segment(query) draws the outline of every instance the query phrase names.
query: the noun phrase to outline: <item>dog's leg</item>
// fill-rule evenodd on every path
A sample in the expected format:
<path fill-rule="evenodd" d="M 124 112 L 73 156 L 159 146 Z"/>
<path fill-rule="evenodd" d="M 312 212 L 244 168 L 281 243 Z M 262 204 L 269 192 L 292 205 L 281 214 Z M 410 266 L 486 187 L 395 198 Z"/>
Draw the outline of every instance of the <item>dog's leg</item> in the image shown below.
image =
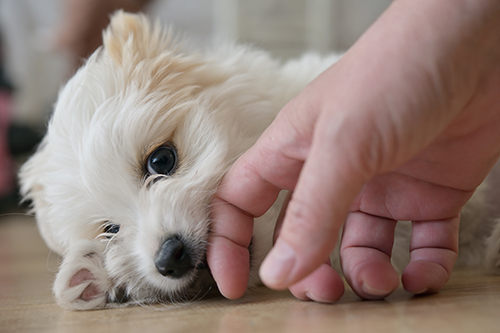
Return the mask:
<path fill-rule="evenodd" d="M 57 303 L 62 307 L 74 310 L 81 310 L 96 309 L 105 307 L 108 297 L 108 292 L 111 286 L 107 273 L 103 266 L 102 257 L 105 245 L 102 241 L 96 240 L 82 240 L 72 246 L 72 247 L 65 256 L 55 280 L 53 290 Z"/>

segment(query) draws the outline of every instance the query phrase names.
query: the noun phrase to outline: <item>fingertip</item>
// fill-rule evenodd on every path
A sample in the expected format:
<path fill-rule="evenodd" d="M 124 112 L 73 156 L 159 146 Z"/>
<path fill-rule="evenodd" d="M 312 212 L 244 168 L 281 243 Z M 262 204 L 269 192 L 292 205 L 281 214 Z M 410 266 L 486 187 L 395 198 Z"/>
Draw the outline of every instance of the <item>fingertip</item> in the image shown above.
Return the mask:
<path fill-rule="evenodd" d="M 404 269 L 402 276 L 402 283 L 405 290 L 416 295 L 423 294 L 435 293 L 441 290 L 448 281 L 450 277 L 450 273 L 442 266 L 434 262 L 423 260 L 416 260 L 418 261 L 413 261 Z"/>
<path fill-rule="evenodd" d="M 398 288 L 400 283 L 399 276 L 389 261 L 375 260 L 363 262 L 355 271 L 350 274 L 348 281 L 355 293 L 364 300 L 379 300 L 387 297 Z"/>
<path fill-rule="evenodd" d="M 362 288 L 366 299 L 383 299 L 391 294 L 398 288 L 400 284 L 400 280 L 399 276 L 395 270 L 389 262 L 385 263 L 382 263 L 382 267 L 375 268 L 373 272 L 366 271 L 364 277 L 362 277 L 363 281 Z M 366 276 L 369 274 L 371 276 Z"/>
<path fill-rule="evenodd" d="M 306 301 L 316 301 L 314 302 L 329 304 L 337 302 L 342 296 L 345 290 L 344 282 L 338 273 L 328 264 L 323 264 L 310 275 L 289 288 L 290 292 L 298 299 Z"/>
<path fill-rule="evenodd" d="M 263 283 L 268 287 L 272 289 L 286 289 L 293 278 L 291 274 L 296 262 L 296 255 L 295 250 L 282 239 L 278 238 L 273 248 L 263 262 L 260 268 L 260 276 Z"/>
<path fill-rule="evenodd" d="M 246 292 L 246 288 L 244 289 L 233 289 L 221 287 L 221 285 L 219 284 L 217 284 L 218 289 L 221 295 L 226 298 L 232 300 L 236 300 L 242 297 L 243 297 Z"/>
<path fill-rule="evenodd" d="M 207 260 L 212 276 L 216 283 L 220 293 L 225 297 L 229 299 L 237 299 L 243 296 L 247 289 L 249 278 L 249 254 L 248 249 L 238 245 L 223 237 L 212 237 L 209 248 L 207 250 Z"/>

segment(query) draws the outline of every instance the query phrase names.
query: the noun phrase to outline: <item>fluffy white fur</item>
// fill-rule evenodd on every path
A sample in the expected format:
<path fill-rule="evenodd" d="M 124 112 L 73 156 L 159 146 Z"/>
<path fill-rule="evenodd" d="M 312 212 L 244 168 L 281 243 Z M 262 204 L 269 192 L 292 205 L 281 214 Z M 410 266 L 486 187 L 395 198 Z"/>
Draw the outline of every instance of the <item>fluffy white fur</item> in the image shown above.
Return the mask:
<path fill-rule="evenodd" d="M 177 301 L 188 301 L 205 293 L 214 284 L 208 271 L 203 265 L 210 227 L 210 208 L 212 197 L 223 175 L 237 157 L 252 145 L 285 103 L 295 96 L 309 81 L 337 60 L 338 56 L 322 57 L 311 55 L 281 65 L 263 52 L 229 44 L 198 54 L 185 55 L 172 42 L 168 32 L 157 25 L 151 25 L 144 16 L 116 13 L 104 35 L 104 46 L 93 54 L 61 91 L 47 134 L 37 152 L 23 167 L 20 174 L 23 195 L 32 201 L 41 234 L 50 248 L 65 257 L 54 285 L 55 298 L 62 307 L 73 309 L 91 309 L 115 306 L 124 292 L 129 304 Z M 483 201 L 477 198 L 465 211 L 464 231 L 465 264 L 484 263 L 497 270 L 500 265 L 500 228 L 490 219 L 475 220 L 477 213 L 483 211 Z M 189 246 L 194 269 L 181 278 L 173 279 L 159 274 L 154 263 L 154 257 L 165 237 L 180 234 Z M 279 201 L 266 215 L 256 220 L 251 248 L 252 260 L 250 287 L 258 284 L 258 267 L 271 246 L 273 223 L 279 211 Z M 148 176 L 146 165 L 148 157 L 154 150 L 168 142 L 177 149 L 179 164 L 172 176 Z M 409 229 L 408 223 L 398 232 L 393 259 L 396 266 L 403 267 L 407 259 L 407 244 Z M 108 224 L 120 224 L 119 232 L 111 235 L 103 232 Z M 334 263 L 338 269 L 337 256 L 333 253 Z"/>

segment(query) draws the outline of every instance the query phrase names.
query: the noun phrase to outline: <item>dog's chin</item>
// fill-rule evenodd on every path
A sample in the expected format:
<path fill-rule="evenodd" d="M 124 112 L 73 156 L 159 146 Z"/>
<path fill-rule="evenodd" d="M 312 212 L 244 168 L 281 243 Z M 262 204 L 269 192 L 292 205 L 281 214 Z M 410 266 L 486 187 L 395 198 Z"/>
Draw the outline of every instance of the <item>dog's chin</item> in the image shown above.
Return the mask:
<path fill-rule="evenodd" d="M 196 268 L 192 275 L 192 281 L 185 286 L 176 291 L 166 291 L 152 287 L 143 287 L 130 293 L 126 291 L 126 287 L 117 287 L 113 288 L 109 295 L 108 302 L 113 303 L 117 305 L 124 306 L 136 304 L 151 304 L 156 303 L 169 304 L 192 303 L 203 299 L 219 297 L 221 296 L 210 270 L 206 264 L 202 264 Z"/>

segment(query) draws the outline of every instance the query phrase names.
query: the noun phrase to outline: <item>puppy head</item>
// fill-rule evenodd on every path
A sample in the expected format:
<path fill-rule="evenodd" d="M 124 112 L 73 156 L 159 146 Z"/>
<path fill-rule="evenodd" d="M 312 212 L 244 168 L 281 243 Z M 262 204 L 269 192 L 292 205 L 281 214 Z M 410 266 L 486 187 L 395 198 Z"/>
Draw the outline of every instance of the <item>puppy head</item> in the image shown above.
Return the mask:
<path fill-rule="evenodd" d="M 145 17 L 118 12 L 112 19 L 111 26 L 104 32 L 104 47 L 94 54 L 61 91 L 45 138 L 36 154 L 23 167 L 20 174 L 23 194 L 32 201 L 41 233 L 51 249 L 64 255 L 72 251 L 72 245 L 82 240 L 100 239 L 107 244 L 101 258 L 113 290 L 124 289 L 133 301 L 146 302 L 175 298 L 194 287 L 198 289 L 208 282 L 204 260 L 210 224 L 209 213 L 212 196 L 222 176 L 234 159 L 249 146 L 266 125 L 256 114 L 242 121 L 234 110 L 252 103 L 235 99 L 235 86 L 245 92 L 244 83 L 237 85 L 230 81 L 231 71 L 197 56 L 184 56 L 172 45 L 169 35 L 157 25 L 150 25 Z"/>

